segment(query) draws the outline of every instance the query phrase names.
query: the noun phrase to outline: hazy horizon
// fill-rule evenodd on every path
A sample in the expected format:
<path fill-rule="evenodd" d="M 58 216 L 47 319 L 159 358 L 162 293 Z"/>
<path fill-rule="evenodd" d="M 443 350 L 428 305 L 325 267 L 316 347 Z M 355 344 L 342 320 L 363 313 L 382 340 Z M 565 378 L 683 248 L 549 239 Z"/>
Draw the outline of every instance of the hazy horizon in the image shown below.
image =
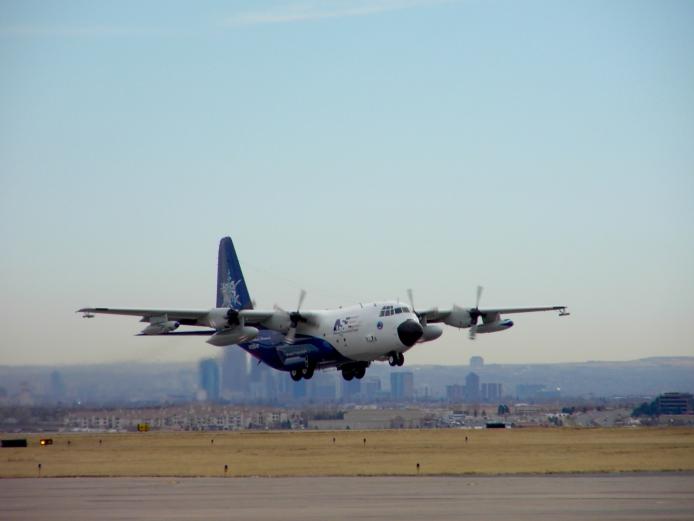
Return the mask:
<path fill-rule="evenodd" d="M 74 310 L 86 306 L 203 309 L 214 306 L 217 245 L 222 235 L 233 237 L 251 296 L 259 307 L 294 309 L 301 288 L 307 290 L 306 310 L 406 297 L 412 287 L 417 308 L 474 305 L 476 285 L 485 286 L 482 307 L 566 305 L 572 316 L 559 319 L 554 313 L 513 314 L 514 328 L 468 340 L 467 332 L 446 327 L 442 339 L 413 347 L 406 364 L 460 365 L 476 354 L 491 363 L 545 363 L 590 360 L 620 361 L 659 356 L 694 356 L 689 328 L 694 292 L 694 3 L 685 1 L 481 2 L 451 0 L 295 1 L 262 2 L 135 2 L 103 3 L 7 1 L 0 4 L 0 228 L 0 365 L 193 361 L 220 353 L 201 338 L 134 337 L 143 327 L 136 318 L 99 316 L 85 321 Z"/>

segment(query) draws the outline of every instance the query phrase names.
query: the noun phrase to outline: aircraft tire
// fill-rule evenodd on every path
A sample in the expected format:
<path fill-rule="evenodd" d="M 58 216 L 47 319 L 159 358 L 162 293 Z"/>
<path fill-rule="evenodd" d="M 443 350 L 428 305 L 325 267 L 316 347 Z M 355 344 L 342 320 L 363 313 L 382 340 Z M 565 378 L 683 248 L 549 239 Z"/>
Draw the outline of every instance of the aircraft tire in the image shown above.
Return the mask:
<path fill-rule="evenodd" d="M 397 353 L 393 352 L 391 352 L 388 356 L 388 361 L 389 365 L 393 367 L 397 365 L 399 359 Z"/>
<path fill-rule="evenodd" d="M 402 353 L 397 353 L 397 366 L 403 366 L 404 364 L 404 354 Z"/>
<path fill-rule="evenodd" d="M 302 374 L 303 378 L 308 379 L 306 380 L 311 379 L 314 374 L 315 368 L 313 365 L 309 365 L 309 366 L 302 369 Z"/>
<path fill-rule="evenodd" d="M 366 367 L 362 366 L 360 366 L 354 371 L 354 375 L 357 379 L 361 379 L 365 376 L 366 372 Z"/>
<path fill-rule="evenodd" d="M 342 371 L 342 375 L 345 380 L 347 381 L 351 381 L 354 377 L 355 376 L 353 372 L 351 370 L 347 369 L 343 369 Z"/>
<path fill-rule="evenodd" d="M 293 369 L 290 371 L 290 375 L 293 381 L 300 381 L 303 377 L 302 370 Z"/>

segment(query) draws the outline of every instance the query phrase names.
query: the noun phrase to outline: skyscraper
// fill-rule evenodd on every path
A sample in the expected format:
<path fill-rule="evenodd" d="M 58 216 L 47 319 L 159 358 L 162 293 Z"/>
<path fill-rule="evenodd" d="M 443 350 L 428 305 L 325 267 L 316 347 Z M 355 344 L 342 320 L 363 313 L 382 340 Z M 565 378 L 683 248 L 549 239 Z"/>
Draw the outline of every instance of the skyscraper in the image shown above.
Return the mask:
<path fill-rule="evenodd" d="M 199 386 L 205 393 L 205 399 L 209 401 L 218 401 L 220 396 L 220 378 L 219 365 L 215 359 L 202 359 L 199 364 Z"/>
<path fill-rule="evenodd" d="M 63 380 L 62 375 L 58 370 L 53 370 L 50 375 L 50 385 L 51 401 L 59 401 L 64 398 L 65 390 L 65 385 Z"/>
<path fill-rule="evenodd" d="M 222 394 L 225 398 L 234 399 L 243 398 L 248 391 L 249 384 L 248 361 L 248 354 L 243 350 L 237 346 L 230 346 L 223 349 L 222 366 Z"/>
<path fill-rule="evenodd" d="M 414 389 L 413 372 L 394 372 L 390 374 L 391 384 L 391 397 L 395 400 L 408 400 L 412 398 L 414 394 Z"/>
<path fill-rule="evenodd" d="M 470 367 L 472 369 L 479 369 L 483 367 L 484 365 L 484 361 L 483 357 L 479 356 L 472 356 L 469 361 Z"/>
<path fill-rule="evenodd" d="M 483 401 L 488 402 L 493 402 L 497 401 L 501 399 L 502 391 L 502 384 L 498 383 L 481 383 L 481 397 Z"/>
<path fill-rule="evenodd" d="M 478 375 L 474 372 L 470 372 L 465 379 L 465 399 L 471 402 L 475 402 L 479 401 L 480 397 L 480 380 Z"/>
<path fill-rule="evenodd" d="M 342 380 L 342 400 L 347 401 L 352 399 L 361 393 L 362 384 L 360 379 L 354 379 L 350 381 Z"/>

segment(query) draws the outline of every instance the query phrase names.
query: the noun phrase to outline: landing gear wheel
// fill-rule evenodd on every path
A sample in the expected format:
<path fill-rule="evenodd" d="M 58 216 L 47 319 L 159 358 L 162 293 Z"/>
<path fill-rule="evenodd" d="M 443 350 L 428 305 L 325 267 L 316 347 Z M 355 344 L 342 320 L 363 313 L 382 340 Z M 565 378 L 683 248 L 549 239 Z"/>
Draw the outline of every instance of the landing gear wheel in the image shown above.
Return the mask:
<path fill-rule="evenodd" d="M 354 370 L 354 375 L 357 379 L 361 379 L 365 376 L 366 372 L 366 367 L 362 366 L 359 367 Z"/>
<path fill-rule="evenodd" d="M 302 377 L 308 380 L 313 376 L 315 370 L 315 366 L 311 365 L 309 365 L 309 366 L 302 369 Z"/>
<path fill-rule="evenodd" d="M 404 354 L 402 353 L 397 353 L 397 366 L 402 366 L 404 363 Z"/>
<path fill-rule="evenodd" d="M 347 381 L 351 381 L 354 377 L 355 376 L 353 372 L 349 369 L 343 369 L 342 371 L 342 375 L 345 380 Z"/>
<path fill-rule="evenodd" d="M 302 371 L 297 369 L 293 369 L 290 371 L 290 375 L 293 381 L 300 381 L 303 377 Z"/>
<path fill-rule="evenodd" d="M 388 356 L 388 362 L 390 366 L 396 366 L 399 358 L 397 353 L 393 352 L 391 352 Z"/>

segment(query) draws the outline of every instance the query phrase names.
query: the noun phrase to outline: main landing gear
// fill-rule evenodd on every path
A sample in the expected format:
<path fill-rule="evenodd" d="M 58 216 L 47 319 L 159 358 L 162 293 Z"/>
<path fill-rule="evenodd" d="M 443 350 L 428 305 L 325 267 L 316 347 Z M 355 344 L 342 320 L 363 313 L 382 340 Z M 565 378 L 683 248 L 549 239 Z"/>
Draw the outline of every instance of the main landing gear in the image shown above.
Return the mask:
<path fill-rule="evenodd" d="M 351 381 L 353 378 L 362 379 L 365 375 L 368 364 L 359 364 L 357 365 L 351 365 L 343 366 L 341 370 L 343 378 L 347 381 Z"/>
<path fill-rule="evenodd" d="M 315 371 L 315 365 L 309 364 L 302 368 L 294 369 L 290 370 L 290 375 L 293 381 L 300 381 L 302 378 L 307 380 L 311 379 Z"/>
<path fill-rule="evenodd" d="M 391 352 L 388 356 L 388 362 L 390 366 L 402 366 L 404 363 L 404 354 L 400 352 Z"/>

